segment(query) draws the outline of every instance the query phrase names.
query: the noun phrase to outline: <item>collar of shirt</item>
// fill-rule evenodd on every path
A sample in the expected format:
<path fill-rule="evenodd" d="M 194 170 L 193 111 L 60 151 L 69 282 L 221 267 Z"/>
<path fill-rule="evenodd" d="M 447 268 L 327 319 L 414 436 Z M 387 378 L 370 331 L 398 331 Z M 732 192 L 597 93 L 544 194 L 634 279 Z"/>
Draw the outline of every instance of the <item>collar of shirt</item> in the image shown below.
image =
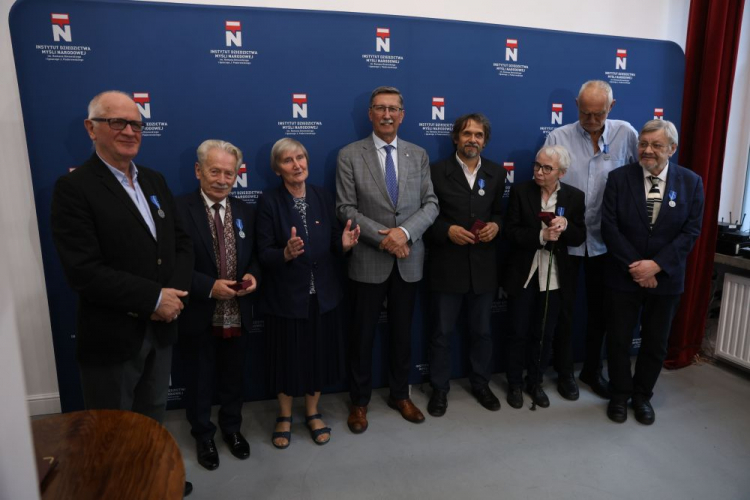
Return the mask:
<path fill-rule="evenodd" d="M 384 146 L 389 145 L 385 141 L 373 133 L 372 136 L 374 144 L 378 151 L 383 151 L 383 155 L 385 153 Z M 398 148 L 398 139 L 396 136 L 390 144 L 397 150 Z"/>
<path fill-rule="evenodd" d="M 541 202 L 543 211 L 550 211 L 554 212 L 556 208 L 558 192 L 562 188 L 559 179 L 556 184 L 556 188 L 551 194 L 546 203 L 542 200 Z"/>
<path fill-rule="evenodd" d="M 669 162 L 667 164 L 657 177 L 663 182 L 666 183 L 667 178 L 667 174 L 669 166 Z M 650 188 L 651 182 L 650 178 L 652 175 L 648 170 L 641 166 L 644 178 L 644 182 L 647 182 Z"/>
<path fill-rule="evenodd" d="M 611 127 L 609 127 L 609 120 L 605 120 L 604 127 L 601 135 L 599 139 L 600 149 L 600 153 L 607 154 L 602 146 L 609 144 L 609 131 Z M 583 128 L 579 120 L 576 124 L 576 128 L 581 135 L 582 135 L 589 145 L 591 144 L 591 134 Z"/>
<path fill-rule="evenodd" d="M 209 208 L 213 208 L 213 206 L 216 202 L 212 201 L 201 189 L 200 193 L 206 204 Z M 221 209 L 226 209 L 227 198 L 224 198 L 222 201 L 218 202 L 220 205 Z"/>
<path fill-rule="evenodd" d="M 130 165 L 133 185 L 132 188 L 126 174 L 110 165 L 99 156 L 101 160 L 112 173 L 121 185 L 140 213 L 142 218 L 148 227 L 154 239 L 157 239 L 156 228 L 155 222 L 148 202 L 138 181 L 138 169 L 132 161 Z M 155 204 L 153 200 L 157 198 L 154 196 L 151 204 Z"/>
<path fill-rule="evenodd" d="M 481 167 L 481 156 L 478 157 L 479 159 L 476 167 L 472 173 L 469 169 L 467 165 L 463 162 L 456 152 L 455 157 L 458 163 L 462 169 L 465 176 L 472 190 L 478 173 Z"/>
<path fill-rule="evenodd" d="M 104 163 L 117 179 L 119 182 L 127 187 L 130 187 L 130 183 L 128 178 L 126 174 L 120 170 L 114 167 L 108 163 L 103 159 L 97 154 L 97 155 L 102 162 Z M 135 164 L 131 160 L 130 166 L 132 177 L 133 185 L 137 185 L 138 170 Z"/>
<path fill-rule="evenodd" d="M 373 133 L 372 138 L 378 154 L 379 162 L 383 173 L 385 176 L 385 169 L 386 153 L 385 146 L 389 144 L 383 140 Z M 396 154 L 398 150 L 398 139 L 396 136 L 390 144 L 392 146 L 395 148 L 391 154 L 396 172 L 396 177 L 398 180 L 398 154 Z"/>
<path fill-rule="evenodd" d="M 663 199 L 666 186 L 666 184 L 669 165 L 667 161 L 667 164 L 657 177 L 658 177 L 661 182 L 658 183 L 658 188 L 661 194 L 661 196 Z M 644 187 L 647 198 L 652 186 L 652 183 L 650 177 L 653 175 L 645 169 L 646 168 L 641 167 L 643 172 L 644 180 Z"/>

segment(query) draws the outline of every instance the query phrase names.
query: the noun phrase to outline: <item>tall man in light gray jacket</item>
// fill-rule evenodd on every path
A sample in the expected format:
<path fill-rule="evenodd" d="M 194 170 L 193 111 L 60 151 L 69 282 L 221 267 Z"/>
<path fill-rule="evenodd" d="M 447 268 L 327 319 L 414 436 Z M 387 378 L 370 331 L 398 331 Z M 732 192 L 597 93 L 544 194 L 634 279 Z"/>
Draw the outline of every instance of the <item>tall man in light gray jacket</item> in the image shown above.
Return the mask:
<path fill-rule="evenodd" d="M 423 148 L 399 139 L 396 133 L 404 117 L 403 98 L 398 89 L 391 87 L 378 87 L 372 92 L 368 114 L 373 126 L 373 134 L 342 149 L 339 153 L 336 178 L 337 194 L 336 211 L 340 221 L 353 220 L 361 229 L 360 244 L 355 247 L 349 260 L 348 272 L 352 285 L 354 304 L 350 359 L 350 393 L 352 406 L 347 425 L 353 433 L 363 433 L 368 425 L 366 414 L 372 391 L 372 347 L 381 308 L 386 298 L 389 329 L 389 406 L 398 410 L 406 420 L 416 423 L 424 421 L 423 413 L 410 401 L 408 382 L 411 352 L 411 326 L 418 281 L 422 280 L 424 256 L 423 234 L 432 224 L 438 213 L 438 203 L 432 187 L 428 155 Z"/>

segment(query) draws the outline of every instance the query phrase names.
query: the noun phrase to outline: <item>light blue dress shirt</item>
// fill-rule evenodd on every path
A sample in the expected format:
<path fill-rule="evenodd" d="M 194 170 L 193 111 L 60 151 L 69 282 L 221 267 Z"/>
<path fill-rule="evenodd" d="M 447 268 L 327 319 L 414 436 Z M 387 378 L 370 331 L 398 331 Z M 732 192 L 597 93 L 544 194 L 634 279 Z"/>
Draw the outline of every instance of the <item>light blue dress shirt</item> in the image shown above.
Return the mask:
<path fill-rule="evenodd" d="M 577 247 L 568 247 L 569 255 L 585 256 L 587 251 L 589 256 L 598 256 L 608 252 L 601 233 L 601 210 L 604 191 L 609 172 L 621 166 L 637 161 L 637 150 L 638 134 L 628 122 L 606 119 L 603 133 L 598 142 L 600 152 L 594 153 L 590 134 L 584 130 L 578 121 L 555 129 L 548 135 L 545 145 L 563 145 L 571 155 L 571 164 L 562 181 L 583 191 L 585 195 L 585 221 L 587 232 L 586 242 Z"/>
<path fill-rule="evenodd" d="M 127 175 L 109 164 L 100 157 L 99 157 L 116 178 L 135 205 L 155 240 L 157 239 L 155 223 L 146 198 L 138 182 L 138 171 L 136 166 L 132 161 L 130 165 L 132 175 L 133 187 L 131 187 Z M 158 309 L 162 299 L 162 293 L 160 292 L 154 311 Z"/>

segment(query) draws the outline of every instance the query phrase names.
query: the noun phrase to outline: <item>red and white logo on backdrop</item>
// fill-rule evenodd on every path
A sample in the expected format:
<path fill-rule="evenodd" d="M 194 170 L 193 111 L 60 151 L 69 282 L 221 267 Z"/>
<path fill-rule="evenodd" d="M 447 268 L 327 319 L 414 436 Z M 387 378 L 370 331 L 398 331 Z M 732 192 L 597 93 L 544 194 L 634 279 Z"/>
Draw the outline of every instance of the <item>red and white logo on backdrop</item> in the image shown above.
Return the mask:
<path fill-rule="evenodd" d="M 663 108 L 655 108 L 654 111 L 654 119 L 663 120 L 664 118 L 664 112 Z"/>
<path fill-rule="evenodd" d="M 247 171 L 246 164 L 242 163 L 238 171 L 238 174 L 234 184 L 233 189 L 235 189 L 239 187 L 244 188 L 248 187 L 247 175 Z"/>
<path fill-rule="evenodd" d="M 149 93 L 145 92 L 134 92 L 133 95 L 133 99 L 136 103 L 138 107 L 140 113 L 144 119 L 151 119 L 150 99 Z"/>
<path fill-rule="evenodd" d="M 307 94 L 298 93 L 294 93 L 292 96 L 293 118 L 308 118 L 307 98 Z"/>
<path fill-rule="evenodd" d="M 242 40 L 241 21 L 234 21 L 226 20 L 225 23 L 225 45 L 228 47 L 234 46 L 238 47 L 242 47 Z"/>
<path fill-rule="evenodd" d="M 551 124 L 562 125 L 563 115 L 563 105 L 560 103 L 553 103 L 551 111 Z"/>
<path fill-rule="evenodd" d="M 517 62 L 518 58 L 518 39 L 506 39 L 505 60 L 508 61 L 512 61 Z"/>
<path fill-rule="evenodd" d="M 72 35 L 69 14 L 65 13 L 51 13 L 51 18 L 53 38 L 55 42 L 60 42 L 62 39 L 66 42 L 72 42 Z"/>
<path fill-rule="evenodd" d="M 441 97 L 432 97 L 432 120 L 445 120 L 445 98 Z"/>
<path fill-rule="evenodd" d="M 376 30 L 376 52 L 390 52 L 390 29 L 386 28 L 378 27 Z"/>
<path fill-rule="evenodd" d="M 615 70 L 627 70 L 627 49 L 617 49 L 616 54 L 616 65 Z"/>
<path fill-rule="evenodd" d="M 507 171 L 506 182 L 511 184 L 514 183 L 514 173 L 515 169 L 514 162 L 503 162 L 503 168 Z"/>

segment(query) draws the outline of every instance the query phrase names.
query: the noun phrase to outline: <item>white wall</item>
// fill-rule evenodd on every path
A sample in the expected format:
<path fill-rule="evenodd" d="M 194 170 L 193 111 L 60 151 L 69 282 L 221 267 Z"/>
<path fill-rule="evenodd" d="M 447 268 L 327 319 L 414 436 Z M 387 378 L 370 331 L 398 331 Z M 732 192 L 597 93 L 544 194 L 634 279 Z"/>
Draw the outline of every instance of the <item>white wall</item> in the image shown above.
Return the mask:
<path fill-rule="evenodd" d="M 7 24 L 4 20 L 0 26 L 0 150 L 3 154 L 0 164 L 0 216 L 3 238 L 0 256 L 4 265 L 0 287 L 0 303 L 2 307 L 0 321 L 0 365 L 3 383 L 0 392 L 0 428 L 8 433 L 0 435 L 0 498 L 27 498 L 31 495 L 6 494 L 6 485 L 28 491 L 28 474 L 16 474 L 12 464 L 28 472 L 34 468 L 30 464 L 29 434 L 25 408 L 7 408 L 19 404 L 17 394 L 26 394 L 32 414 L 59 412 L 58 392 L 38 233 L 18 91 Z M 378 13 L 480 22 L 620 36 L 672 40 L 684 48 L 689 2 L 685 0 L 631 0 L 625 3 L 606 0 L 478 0 L 467 4 L 456 0 L 446 1 L 385 0 L 378 2 L 362 0 L 258 0 L 254 1 L 206 1 L 197 3 Z M 3 20 L 7 19 L 12 0 L 0 0 L 0 13 Z M 19 344 L 22 363 L 18 360 Z"/>
<path fill-rule="evenodd" d="M 747 182 L 748 153 L 750 148 L 750 8 L 747 4 L 744 9 L 742 30 L 734 83 L 722 182 L 719 217 L 728 222 L 730 211 L 733 219 L 741 219 L 742 213 L 750 213 L 750 195 L 745 201 L 744 209 L 742 208 L 743 196 Z M 750 217 L 746 217 L 743 228 L 747 230 L 750 225 Z"/>

